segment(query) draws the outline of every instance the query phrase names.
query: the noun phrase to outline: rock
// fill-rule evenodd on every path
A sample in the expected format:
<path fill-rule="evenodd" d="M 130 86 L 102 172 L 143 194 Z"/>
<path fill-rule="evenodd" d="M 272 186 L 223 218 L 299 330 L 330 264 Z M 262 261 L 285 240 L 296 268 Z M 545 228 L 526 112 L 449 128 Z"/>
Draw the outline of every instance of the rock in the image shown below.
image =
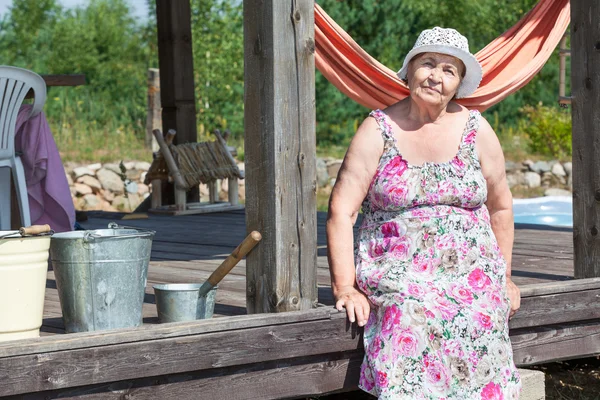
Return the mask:
<path fill-rule="evenodd" d="M 102 211 L 118 211 L 107 201 L 102 201 Z"/>
<path fill-rule="evenodd" d="M 147 162 L 136 162 L 133 168 L 141 171 L 148 171 L 149 169 L 151 164 Z"/>
<path fill-rule="evenodd" d="M 148 185 L 142 184 L 144 183 L 139 183 L 138 185 L 138 189 L 137 193 L 140 195 L 145 195 L 143 194 L 149 193 L 149 189 Z"/>
<path fill-rule="evenodd" d="M 323 187 L 327 185 L 329 178 L 329 177 L 326 164 L 324 160 L 320 158 L 317 158 L 316 164 L 317 178 L 317 182 L 319 187 Z"/>
<path fill-rule="evenodd" d="M 67 180 L 68 185 L 70 186 L 74 185 L 72 184 L 74 183 L 72 178 L 70 174 L 66 173 L 65 175 Z"/>
<path fill-rule="evenodd" d="M 557 176 L 556 176 L 550 172 L 544 172 L 541 177 L 542 187 L 547 188 L 560 186 L 566 184 L 566 180 L 565 177 Z"/>
<path fill-rule="evenodd" d="M 137 182 L 132 182 L 134 181 L 127 183 L 126 187 L 126 191 L 131 194 L 137 194 L 138 192 L 138 186 Z"/>
<path fill-rule="evenodd" d="M 123 182 L 118 174 L 113 171 L 108 169 L 103 168 L 98 170 L 96 175 L 101 184 L 103 189 L 108 190 L 120 194 L 124 192 L 124 187 Z"/>
<path fill-rule="evenodd" d="M 141 175 L 141 171 L 140 171 L 136 169 L 128 169 L 126 172 L 126 178 L 132 181 L 140 181 Z"/>
<path fill-rule="evenodd" d="M 102 168 L 102 164 L 100 163 L 95 163 L 87 166 L 87 168 L 93 171 L 96 171 Z"/>
<path fill-rule="evenodd" d="M 525 180 L 524 173 L 519 170 L 514 171 L 510 172 L 507 171 L 507 175 L 506 176 L 509 187 L 512 188 L 519 185 L 524 185 L 526 184 Z"/>
<path fill-rule="evenodd" d="M 135 169 L 135 164 L 137 163 L 133 162 L 125 162 L 123 163 L 126 170 Z"/>
<path fill-rule="evenodd" d="M 75 188 L 72 186 L 69 187 L 70 191 L 72 197 L 76 197 L 77 196 L 77 192 Z"/>
<path fill-rule="evenodd" d="M 136 193 L 131 193 L 133 194 L 128 194 L 127 198 L 128 198 L 131 209 L 131 211 L 135 210 L 139 205 L 141 202 L 142 201 L 140 196 Z"/>
<path fill-rule="evenodd" d="M 84 209 L 85 210 L 101 210 L 102 208 L 102 201 L 94 194 L 88 194 L 83 197 L 83 198 L 85 202 Z"/>
<path fill-rule="evenodd" d="M 544 195 L 545 196 L 572 196 L 571 192 L 567 190 L 556 188 L 550 188 L 545 190 Z"/>
<path fill-rule="evenodd" d="M 103 169 L 105 169 L 113 172 L 119 175 L 120 173 L 121 175 L 121 170 L 119 166 L 119 164 L 113 163 L 108 163 L 104 165 Z"/>
<path fill-rule="evenodd" d="M 331 178 L 329 182 L 329 186 L 332 188 L 333 188 L 336 182 L 336 178 Z"/>
<path fill-rule="evenodd" d="M 239 198 L 243 204 L 244 201 L 245 203 L 245 186 L 241 186 L 238 188 L 238 192 Z"/>
<path fill-rule="evenodd" d="M 573 188 L 573 186 L 572 175 L 569 175 L 567 182 L 567 184 L 570 190 L 574 189 Z"/>
<path fill-rule="evenodd" d="M 506 161 L 505 164 L 505 171 L 508 173 L 516 172 L 517 171 L 521 171 L 523 167 L 522 165 L 511 161 Z"/>
<path fill-rule="evenodd" d="M 122 195 L 119 195 L 114 198 L 111 205 L 118 211 L 130 212 L 132 211 L 129 199 Z"/>
<path fill-rule="evenodd" d="M 147 173 L 148 172 L 142 172 L 140 176 L 140 182 L 145 182 L 146 177 Z"/>
<path fill-rule="evenodd" d="M 83 197 L 79 197 L 75 199 L 74 204 L 76 210 L 83 210 L 85 206 L 86 203 Z"/>
<path fill-rule="evenodd" d="M 563 164 L 563 167 L 568 176 L 571 176 L 572 174 L 572 162 L 567 162 Z"/>
<path fill-rule="evenodd" d="M 561 177 L 565 177 L 568 175 L 567 174 L 564 168 L 560 163 L 553 164 L 551 172 L 556 176 Z"/>
<path fill-rule="evenodd" d="M 92 176 L 94 176 L 94 171 L 86 167 L 76 167 L 78 168 L 74 168 L 73 173 L 76 179 L 77 178 L 87 175 Z"/>
<path fill-rule="evenodd" d="M 327 165 L 327 170 L 329 178 L 336 178 L 338 174 L 342 164 L 342 160 L 337 160 L 332 162 Z"/>
<path fill-rule="evenodd" d="M 546 172 L 550 172 L 551 170 L 551 164 L 545 161 L 538 161 L 531 165 L 530 168 L 533 172 L 541 173 Z"/>
<path fill-rule="evenodd" d="M 112 192 L 108 190 L 102 190 L 101 189 L 100 194 L 103 198 L 109 202 L 111 202 L 114 200 L 115 196 L 116 195 Z"/>
<path fill-rule="evenodd" d="M 84 184 L 80 183 L 75 183 L 73 186 L 75 190 L 76 194 L 80 195 L 84 196 L 82 195 L 92 194 L 93 192 L 92 188 Z"/>
<path fill-rule="evenodd" d="M 203 197 L 208 197 L 209 195 L 209 190 L 207 185 L 206 184 L 202 184 L 201 186 L 200 184 L 200 190 L 199 188 L 200 196 Z"/>
<path fill-rule="evenodd" d="M 86 175 L 79 177 L 77 180 L 78 183 L 84 184 L 90 187 L 95 195 L 97 193 L 103 188 L 101 184 L 95 177 L 87 175 Z"/>
<path fill-rule="evenodd" d="M 532 170 L 531 168 L 534 164 L 534 162 L 532 160 L 528 159 L 522 163 L 525 168 L 526 166 L 527 170 Z"/>
<path fill-rule="evenodd" d="M 220 190 L 227 192 L 228 190 L 228 179 L 222 179 L 224 180 L 220 180 Z"/>
<path fill-rule="evenodd" d="M 534 172 L 529 171 L 524 173 L 524 181 L 527 186 L 531 188 L 533 188 L 540 187 L 541 183 L 541 179 L 540 175 Z"/>
<path fill-rule="evenodd" d="M 64 162 L 63 165 L 65 172 L 66 175 L 73 175 L 73 170 L 79 166 L 72 162 Z"/>
<path fill-rule="evenodd" d="M 226 191 L 222 190 L 220 190 L 219 193 L 219 200 L 222 201 L 227 201 L 228 199 L 228 193 Z"/>

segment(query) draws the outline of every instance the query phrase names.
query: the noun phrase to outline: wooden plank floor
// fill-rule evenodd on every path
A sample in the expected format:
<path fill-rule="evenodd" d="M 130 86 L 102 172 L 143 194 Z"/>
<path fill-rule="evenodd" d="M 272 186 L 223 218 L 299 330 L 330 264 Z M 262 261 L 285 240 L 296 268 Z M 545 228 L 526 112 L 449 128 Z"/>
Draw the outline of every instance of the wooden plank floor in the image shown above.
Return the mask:
<path fill-rule="evenodd" d="M 158 283 L 202 283 L 230 252 L 244 239 L 246 232 L 244 210 L 232 212 L 182 216 L 166 216 L 150 215 L 149 219 L 120 221 L 123 214 L 95 212 L 89 213 L 89 219 L 81 225 L 87 229 L 106 228 L 108 223 L 113 221 L 123 225 L 153 229 L 157 231 L 152 248 L 152 257 L 149 269 L 144 308 L 144 323 L 157 323 L 152 285 Z M 573 257 L 572 230 L 562 228 L 544 228 L 529 226 L 517 226 L 513 259 L 513 278 L 519 286 L 537 283 L 568 280 L 573 279 Z M 243 260 L 219 285 L 214 317 L 245 314 L 245 264 Z M 333 305 L 326 255 L 325 213 L 318 213 L 318 272 L 319 302 L 326 305 Z M 42 335 L 64 332 L 58 295 L 53 273 L 49 270 L 48 274 Z"/>

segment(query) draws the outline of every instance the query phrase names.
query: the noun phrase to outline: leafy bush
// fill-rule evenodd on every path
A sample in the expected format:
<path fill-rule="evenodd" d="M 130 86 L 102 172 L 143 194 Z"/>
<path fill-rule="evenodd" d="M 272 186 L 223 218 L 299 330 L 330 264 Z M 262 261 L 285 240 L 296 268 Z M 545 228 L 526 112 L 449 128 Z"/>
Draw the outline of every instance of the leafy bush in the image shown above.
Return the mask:
<path fill-rule="evenodd" d="M 521 128 L 529 137 L 530 147 L 532 151 L 541 155 L 545 155 L 561 159 L 572 156 L 572 129 L 571 116 L 569 112 L 552 107 L 545 106 L 540 103 L 536 106 L 526 106 L 521 109 L 526 118 L 521 121 Z"/>

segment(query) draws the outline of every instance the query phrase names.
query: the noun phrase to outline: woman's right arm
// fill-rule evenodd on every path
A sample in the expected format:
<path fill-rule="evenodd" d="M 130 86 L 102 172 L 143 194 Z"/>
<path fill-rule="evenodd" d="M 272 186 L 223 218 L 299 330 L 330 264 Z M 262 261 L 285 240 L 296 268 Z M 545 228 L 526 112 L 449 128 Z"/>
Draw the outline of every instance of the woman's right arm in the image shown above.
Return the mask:
<path fill-rule="evenodd" d="M 349 147 L 340 170 L 330 198 L 328 215 L 326 227 L 328 256 L 333 294 L 336 302 L 336 308 L 341 311 L 345 308 L 350 322 L 358 321 L 358 326 L 365 326 L 370 310 L 369 302 L 364 294 L 357 289 L 354 260 L 354 249 L 353 226 L 357 218 L 362 203 L 367 194 L 372 179 L 376 171 L 383 149 L 384 144 L 375 119 L 370 117 L 363 122 L 357 131 Z"/>

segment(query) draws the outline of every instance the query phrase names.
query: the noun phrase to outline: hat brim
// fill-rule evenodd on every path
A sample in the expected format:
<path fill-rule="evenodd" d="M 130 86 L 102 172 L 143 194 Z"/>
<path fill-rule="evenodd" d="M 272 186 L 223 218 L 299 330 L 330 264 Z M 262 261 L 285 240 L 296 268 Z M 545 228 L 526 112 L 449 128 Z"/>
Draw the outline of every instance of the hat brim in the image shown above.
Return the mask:
<path fill-rule="evenodd" d="M 397 75 L 402 79 L 407 79 L 408 63 L 418 54 L 429 52 L 445 54 L 458 58 L 464 63 L 466 70 L 465 76 L 463 78 L 456 95 L 457 99 L 469 96 L 478 88 L 483 76 L 482 67 L 475 57 L 470 53 L 455 47 L 435 44 L 436 45 L 425 45 L 414 48 L 408 53 L 404 60 L 402 68 L 398 71 Z"/>

